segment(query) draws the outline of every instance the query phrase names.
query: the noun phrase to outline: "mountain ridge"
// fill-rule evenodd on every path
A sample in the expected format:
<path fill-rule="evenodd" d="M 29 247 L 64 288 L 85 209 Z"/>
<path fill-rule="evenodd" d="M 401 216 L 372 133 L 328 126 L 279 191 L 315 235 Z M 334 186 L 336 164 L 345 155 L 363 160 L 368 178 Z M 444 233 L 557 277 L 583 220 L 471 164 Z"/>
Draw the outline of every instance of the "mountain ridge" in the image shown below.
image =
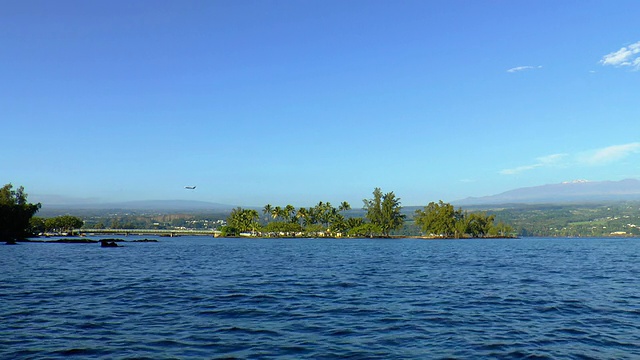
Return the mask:
<path fill-rule="evenodd" d="M 580 202 L 587 203 L 609 201 L 640 200 L 640 179 L 626 179 L 618 181 L 595 181 L 577 180 L 559 183 L 513 189 L 494 195 L 478 197 L 469 197 L 450 202 L 456 206 L 471 206 L 516 204 L 553 204 L 576 203 Z M 239 206 L 198 200 L 151 200 L 115 202 L 104 202 L 90 201 L 64 204 L 56 203 L 42 202 L 44 211 L 79 210 L 121 210 L 144 211 L 229 211 Z M 248 208 L 258 208 L 253 206 L 242 206 Z"/>
<path fill-rule="evenodd" d="M 452 202 L 452 204 L 459 206 L 484 205 L 509 204 L 531 204 L 554 203 L 589 202 L 606 201 L 633 200 L 640 200 L 640 180 L 636 179 L 626 179 L 618 181 L 591 181 L 581 180 L 536 186 L 519 188 L 507 191 L 494 195 L 478 197 L 470 197 Z"/>
<path fill-rule="evenodd" d="M 193 200 L 139 200 L 137 201 L 111 202 L 105 203 L 88 203 L 66 204 L 42 204 L 48 208 L 57 209 L 63 208 L 66 209 L 116 209 L 139 210 L 230 210 L 236 206 L 212 202 Z"/>

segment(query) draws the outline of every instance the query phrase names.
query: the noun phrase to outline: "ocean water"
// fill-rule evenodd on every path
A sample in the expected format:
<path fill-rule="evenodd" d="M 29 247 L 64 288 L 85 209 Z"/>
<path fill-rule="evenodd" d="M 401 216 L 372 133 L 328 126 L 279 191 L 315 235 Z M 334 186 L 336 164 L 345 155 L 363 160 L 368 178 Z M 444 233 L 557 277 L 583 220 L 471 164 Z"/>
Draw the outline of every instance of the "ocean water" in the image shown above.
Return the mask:
<path fill-rule="evenodd" d="M 432 241 L 419 240 L 253 239 L 217 239 L 206 237 L 159 238 L 159 243 L 126 243 L 120 248 L 102 248 L 97 244 L 65 244 L 25 243 L 15 246 L 0 246 L 0 359 L 102 358 L 107 359 L 342 359 L 640 359 L 640 239 L 547 239 Z"/>

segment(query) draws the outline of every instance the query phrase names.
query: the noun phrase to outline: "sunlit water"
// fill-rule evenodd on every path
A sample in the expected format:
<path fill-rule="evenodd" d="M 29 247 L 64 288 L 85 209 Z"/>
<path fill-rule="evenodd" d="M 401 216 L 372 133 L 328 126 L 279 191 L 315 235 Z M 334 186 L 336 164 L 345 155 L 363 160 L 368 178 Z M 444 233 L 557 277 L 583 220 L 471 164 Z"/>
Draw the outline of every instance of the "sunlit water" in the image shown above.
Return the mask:
<path fill-rule="evenodd" d="M 127 243 L 118 248 L 102 248 L 97 244 L 24 244 L 0 247 L 0 358 L 140 358 L 337 359 L 527 358 L 620 359 L 640 358 L 640 239 L 539 239 L 440 241 L 406 240 L 255 239 L 215 239 L 207 237 L 170 238 L 159 238 L 159 243 Z"/>

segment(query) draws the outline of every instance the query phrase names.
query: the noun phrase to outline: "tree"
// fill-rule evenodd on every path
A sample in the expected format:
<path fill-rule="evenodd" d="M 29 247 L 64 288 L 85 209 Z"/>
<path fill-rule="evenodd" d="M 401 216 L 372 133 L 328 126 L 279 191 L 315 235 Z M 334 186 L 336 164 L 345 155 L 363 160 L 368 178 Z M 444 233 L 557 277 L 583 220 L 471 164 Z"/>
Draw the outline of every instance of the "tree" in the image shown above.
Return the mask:
<path fill-rule="evenodd" d="M 337 211 L 336 210 L 331 204 L 330 202 L 325 202 L 320 208 L 320 220 L 323 225 L 325 225 L 328 229 L 333 218 Z"/>
<path fill-rule="evenodd" d="M 273 209 L 271 205 L 272 204 L 268 204 L 264 206 L 263 211 L 262 209 L 263 214 L 267 216 L 266 220 L 268 220 L 268 217 L 271 216 L 272 211 Z"/>
<path fill-rule="evenodd" d="M 439 203 L 431 202 L 422 210 L 419 209 L 415 211 L 414 220 L 420 226 L 423 233 L 426 234 L 447 237 L 453 237 L 458 238 L 464 234 L 465 230 L 465 226 L 461 226 L 464 216 L 462 210 L 455 210 L 453 206 L 440 200 Z"/>
<path fill-rule="evenodd" d="M 391 231 L 399 229 L 403 224 L 406 216 L 401 213 L 400 198 L 396 198 L 395 194 L 391 192 L 383 194 L 380 188 L 375 188 L 373 192 L 373 199 L 364 199 L 364 208 L 367 212 L 366 216 L 369 221 L 380 228 L 382 235 L 388 237 Z"/>
<path fill-rule="evenodd" d="M 295 207 L 289 204 L 288 203 L 283 210 L 283 216 L 286 222 L 287 221 L 288 221 L 292 223 L 297 222 L 297 217 L 296 219 L 295 214 L 296 211 Z"/>
<path fill-rule="evenodd" d="M 33 216 L 30 220 L 29 222 L 30 226 L 30 232 L 33 234 L 38 234 L 42 233 L 46 231 L 45 223 L 45 219 L 40 217 Z"/>
<path fill-rule="evenodd" d="M 284 211 L 283 210 L 280 206 L 276 206 L 275 208 L 272 208 L 271 213 L 272 217 L 274 220 L 283 216 Z"/>
<path fill-rule="evenodd" d="M 373 192 L 373 199 L 363 199 L 364 205 L 364 209 L 367 210 L 366 217 L 371 223 L 376 224 L 380 224 L 382 221 L 382 205 L 381 205 L 383 194 L 380 188 L 375 188 Z"/>
<path fill-rule="evenodd" d="M 346 233 L 348 229 L 346 224 L 346 220 L 342 214 L 336 212 L 332 212 L 330 220 L 329 231 L 335 235 L 342 234 Z"/>
<path fill-rule="evenodd" d="M 40 203 L 35 204 L 27 203 L 27 195 L 24 191 L 24 189 L 21 185 L 17 190 L 12 190 L 13 186 L 10 183 L 3 186 L 0 190 L 0 240 L 4 240 L 9 244 L 15 244 L 16 240 L 25 239 L 30 235 L 30 220 L 33 216 L 41 207 Z"/>
<path fill-rule="evenodd" d="M 354 217 L 346 219 L 346 225 L 348 229 L 351 229 L 364 225 L 365 223 L 364 219 L 360 217 Z"/>
<path fill-rule="evenodd" d="M 82 227 L 84 223 L 80 218 L 74 216 L 68 215 L 63 215 L 58 217 L 50 218 L 46 219 L 44 223 L 46 231 L 59 232 L 69 232 L 75 229 Z"/>
<path fill-rule="evenodd" d="M 423 233 L 429 235 L 458 238 L 465 236 L 478 237 L 495 236 L 499 235 L 504 236 L 513 230 L 511 227 L 501 222 L 499 229 L 494 225 L 495 215 L 489 215 L 485 212 L 476 212 L 468 214 L 460 209 L 456 210 L 451 204 L 445 203 L 440 200 L 439 203 L 431 202 L 422 210 L 416 210 L 414 217 L 415 223 L 420 226 Z"/>
<path fill-rule="evenodd" d="M 364 223 L 356 227 L 352 228 L 348 231 L 348 235 L 354 237 L 372 237 L 377 235 L 382 232 L 381 228 L 377 225 L 370 223 Z"/>
<path fill-rule="evenodd" d="M 488 215 L 484 212 L 477 213 L 472 213 L 467 216 L 467 221 L 466 232 L 473 237 L 483 237 L 490 233 L 494 227 L 493 222 L 495 218 L 495 215 Z"/>
<path fill-rule="evenodd" d="M 298 219 L 302 219 L 302 226 L 306 227 L 310 224 L 310 220 L 309 213 L 307 209 L 308 208 L 300 207 L 296 212 L 295 216 L 298 221 L 301 221 Z"/>
<path fill-rule="evenodd" d="M 323 203 L 325 202 L 320 201 L 319 203 L 314 206 L 313 211 L 312 210 L 314 220 L 324 225 L 329 223 L 328 222 L 328 217 L 326 213 L 327 208 L 327 204 Z"/>
<path fill-rule="evenodd" d="M 498 222 L 498 224 L 494 226 L 489 230 L 488 235 L 493 236 L 502 236 L 500 237 L 509 236 L 512 232 L 513 234 L 514 230 L 511 226 L 506 224 L 503 222 Z"/>
<path fill-rule="evenodd" d="M 400 229 L 403 225 L 406 215 L 401 214 L 400 198 L 396 198 L 395 194 L 393 192 L 389 192 L 383 196 L 382 207 L 382 212 L 383 222 L 380 226 L 385 236 L 388 236 L 391 230 L 395 230 Z"/>
<path fill-rule="evenodd" d="M 258 228 L 258 221 L 259 215 L 257 211 L 252 209 L 243 209 L 239 207 L 234 209 L 233 209 L 231 213 L 227 219 L 227 226 L 232 229 L 239 233 L 244 232 L 255 232 Z"/>
<path fill-rule="evenodd" d="M 295 222 L 294 223 L 290 222 L 286 222 L 274 221 L 276 222 L 271 222 L 266 225 L 262 230 L 270 235 L 272 234 L 276 236 L 294 236 L 298 233 L 302 232 L 302 227 L 299 223 Z"/>
<path fill-rule="evenodd" d="M 113 219 L 112 218 L 110 228 L 113 229 L 121 229 L 122 227 L 120 220 L 117 218 Z"/>
<path fill-rule="evenodd" d="M 342 212 L 343 211 L 347 211 L 351 209 L 351 208 L 350 204 L 346 201 L 343 201 L 339 206 L 338 210 Z"/>

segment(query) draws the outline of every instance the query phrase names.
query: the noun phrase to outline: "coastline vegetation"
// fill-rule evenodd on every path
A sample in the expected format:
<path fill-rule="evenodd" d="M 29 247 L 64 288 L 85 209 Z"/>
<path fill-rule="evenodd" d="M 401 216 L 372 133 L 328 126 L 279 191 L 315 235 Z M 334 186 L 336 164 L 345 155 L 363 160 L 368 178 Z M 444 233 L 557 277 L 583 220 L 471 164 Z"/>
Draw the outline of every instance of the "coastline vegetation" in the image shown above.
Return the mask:
<path fill-rule="evenodd" d="M 31 233 L 35 234 L 48 233 L 55 233 L 59 234 L 66 233 L 70 233 L 75 229 L 81 228 L 84 224 L 83 220 L 79 217 L 67 215 L 58 216 L 49 218 L 35 217 L 35 216 L 30 219 L 29 224 Z"/>
<path fill-rule="evenodd" d="M 279 206 L 265 205 L 262 211 L 263 219 L 256 209 L 235 208 L 227 218 L 227 224 L 221 228 L 222 236 L 285 237 L 393 237 L 394 233 L 404 227 L 407 216 L 402 210 L 401 201 L 393 192 L 383 193 L 380 188 L 374 188 L 372 199 L 363 199 L 364 217 L 346 217 L 343 213 L 351 209 L 350 203 L 344 201 L 337 208 L 328 202 L 320 202 L 313 207 L 297 209 L 291 205 Z M 469 213 L 454 209 L 452 205 L 441 202 L 431 203 L 422 210 L 416 210 L 413 220 L 420 226 L 421 234 L 413 234 L 414 237 L 436 238 L 491 237 L 513 237 L 513 228 L 503 223 L 494 224 L 495 216 L 484 213 Z"/>
<path fill-rule="evenodd" d="M 223 236 L 308 237 L 381 237 L 466 238 L 534 236 L 551 237 L 611 237 L 640 236 L 640 202 L 632 201 L 574 204 L 511 205 L 495 206 L 487 208 L 473 207 L 462 210 L 442 201 L 430 203 L 423 207 L 403 207 L 393 192 L 384 193 L 377 187 L 369 199 L 363 199 L 363 206 L 354 208 L 345 200 L 336 206 L 322 200 L 312 207 L 274 206 L 268 204 L 261 208 L 218 210 L 206 213 L 179 213 L 101 210 L 76 210 L 78 216 L 61 215 L 45 211 L 43 217 L 34 216 L 41 208 L 41 204 L 29 204 L 23 187 L 16 188 L 7 183 L 0 191 L 0 241 L 14 243 L 35 235 L 70 234 L 76 229 L 111 229 L 133 230 L 137 229 L 221 231 Z"/>
<path fill-rule="evenodd" d="M 419 209 L 415 211 L 414 220 L 416 224 L 420 226 L 423 234 L 427 234 L 431 237 L 452 238 L 471 237 L 475 238 L 486 237 L 510 237 L 513 233 L 513 228 L 503 222 L 495 223 L 495 215 L 489 215 L 485 212 L 479 212 L 469 213 L 460 209 L 455 210 L 453 206 L 440 200 L 438 203 L 432 202 L 423 209 Z"/>

